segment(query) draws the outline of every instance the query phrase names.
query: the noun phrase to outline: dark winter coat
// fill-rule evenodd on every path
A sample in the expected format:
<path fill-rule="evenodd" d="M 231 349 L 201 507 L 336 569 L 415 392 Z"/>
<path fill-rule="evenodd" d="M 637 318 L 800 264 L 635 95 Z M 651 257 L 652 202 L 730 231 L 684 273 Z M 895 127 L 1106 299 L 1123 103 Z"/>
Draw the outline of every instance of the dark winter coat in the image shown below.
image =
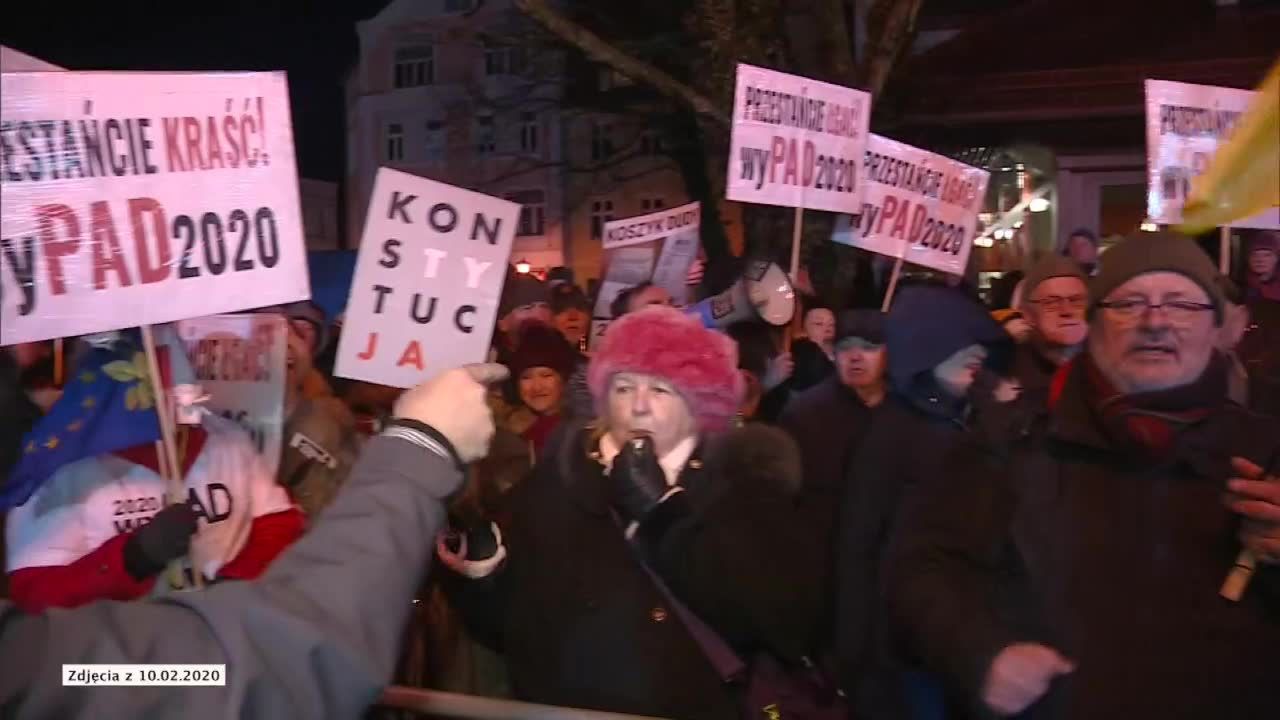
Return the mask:
<path fill-rule="evenodd" d="M 1005 645 L 1028 641 L 1048 644 L 1076 662 L 1076 672 L 1055 680 L 1048 693 L 1025 717 L 1062 719 L 1159 718 L 1273 718 L 1280 707 L 1280 686 L 1276 673 L 1280 633 L 1280 568 L 1262 568 L 1241 603 L 1230 603 L 1217 595 L 1238 551 L 1238 519 L 1221 503 L 1231 455 L 1265 463 L 1280 446 L 1280 424 L 1229 404 L 1180 434 L 1171 461 L 1155 467 L 1131 460 L 1107 439 L 1085 399 L 1085 379 L 1073 371 L 1051 411 L 1044 400 L 1024 395 L 1022 433 L 1005 445 L 974 438 L 958 447 L 903 519 L 902 543 L 895 551 L 889 581 L 893 608 L 914 652 L 976 704 L 991 661 Z"/>
<path fill-rule="evenodd" d="M 1031 343 L 1024 343 L 1015 348 L 1011 365 L 1010 375 L 1017 380 L 1024 392 L 1046 391 L 1058 367 L 1043 357 Z"/>
<path fill-rule="evenodd" d="M 793 343 L 791 349 L 794 364 L 794 372 L 788 383 L 791 393 L 798 393 L 808 390 L 834 375 L 836 366 L 818 344 L 806 339 L 800 339 Z"/>
<path fill-rule="evenodd" d="M 791 507 L 799 481 L 799 461 L 789 437 L 773 428 L 751 426 L 705 443 L 696 451 L 679 479 L 686 492 L 665 502 L 641 526 L 633 548 L 611 511 L 607 480 L 594 450 L 598 439 L 588 430 L 571 434 L 512 495 L 511 527 L 504 537 L 510 556 L 494 577 L 451 582 L 455 604 L 481 636 L 497 641 L 505 652 L 516 697 L 542 703 L 673 718 L 736 718 L 739 714 L 735 693 L 725 686 L 637 558 L 641 548 L 674 593 L 746 656 L 763 649 L 792 662 L 809 653 L 819 608 L 810 588 L 821 582 L 816 549 Z"/>

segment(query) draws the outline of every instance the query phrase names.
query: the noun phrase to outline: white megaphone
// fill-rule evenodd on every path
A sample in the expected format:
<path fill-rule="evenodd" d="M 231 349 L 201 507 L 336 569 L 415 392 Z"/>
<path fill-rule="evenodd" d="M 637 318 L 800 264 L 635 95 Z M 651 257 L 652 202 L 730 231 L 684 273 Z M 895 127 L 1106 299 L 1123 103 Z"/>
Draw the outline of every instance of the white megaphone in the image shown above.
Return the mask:
<path fill-rule="evenodd" d="M 689 307 L 687 313 L 699 316 L 706 328 L 723 328 L 743 320 L 761 320 L 771 325 L 783 326 L 792 320 L 795 307 L 795 291 L 785 272 L 777 265 L 769 261 L 757 260 L 748 262 L 741 278 L 728 290 Z"/>

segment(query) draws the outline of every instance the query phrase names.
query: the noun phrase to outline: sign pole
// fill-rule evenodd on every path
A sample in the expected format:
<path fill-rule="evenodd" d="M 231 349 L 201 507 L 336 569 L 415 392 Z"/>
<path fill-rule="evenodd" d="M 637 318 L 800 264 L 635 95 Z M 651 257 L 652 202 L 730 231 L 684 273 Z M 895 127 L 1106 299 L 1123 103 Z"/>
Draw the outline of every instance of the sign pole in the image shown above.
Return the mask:
<path fill-rule="evenodd" d="M 904 263 L 904 257 L 900 254 L 896 260 L 881 308 L 881 312 L 888 312 L 890 306 L 899 280 Z"/>
<path fill-rule="evenodd" d="M 158 463 L 167 482 L 168 504 L 184 503 L 185 487 L 182 476 L 182 467 L 177 456 L 175 427 L 169 405 L 169 398 L 159 366 L 152 326 L 146 324 L 141 326 L 141 331 L 148 370 L 151 379 L 156 409 L 161 429 L 161 439 L 156 446 Z M 179 588 L 185 585 L 180 560 L 175 560 L 169 567 L 172 584 Z M 198 589 L 203 584 L 199 569 L 193 565 L 192 579 Z"/>
<path fill-rule="evenodd" d="M 1231 225 L 1225 225 L 1220 228 L 1220 273 L 1224 276 L 1229 277 L 1231 269 Z"/>
<path fill-rule="evenodd" d="M 799 268 L 800 250 L 804 209 L 802 205 L 796 207 L 794 212 L 793 231 L 789 272 L 789 278 L 794 289 L 797 282 Z M 793 339 L 797 331 L 797 326 L 804 313 L 800 303 L 796 301 L 792 322 L 788 325 L 784 335 L 784 352 L 790 352 Z"/>

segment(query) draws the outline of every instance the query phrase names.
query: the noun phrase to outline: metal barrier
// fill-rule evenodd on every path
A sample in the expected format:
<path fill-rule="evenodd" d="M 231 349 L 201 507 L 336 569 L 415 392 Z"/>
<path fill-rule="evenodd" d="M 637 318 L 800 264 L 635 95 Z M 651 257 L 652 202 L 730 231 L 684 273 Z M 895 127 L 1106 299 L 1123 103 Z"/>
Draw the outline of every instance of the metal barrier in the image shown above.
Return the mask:
<path fill-rule="evenodd" d="M 465 695 L 401 686 L 388 686 L 377 704 L 382 707 L 405 710 L 434 717 L 462 720 L 658 720 L 662 719 L 597 711 L 542 705 L 506 700 Z"/>

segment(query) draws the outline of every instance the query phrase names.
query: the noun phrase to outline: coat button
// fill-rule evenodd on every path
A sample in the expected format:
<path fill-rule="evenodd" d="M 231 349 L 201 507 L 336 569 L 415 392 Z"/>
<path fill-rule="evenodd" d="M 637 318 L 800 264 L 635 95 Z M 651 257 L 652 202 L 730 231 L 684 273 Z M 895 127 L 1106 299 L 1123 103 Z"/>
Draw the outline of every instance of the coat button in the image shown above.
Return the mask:
<path fill-rule="evenodd" d="M 650 613 L 651 620 L 655 623 L 661 623 L 666 621 L 668 614 L 664 608 L 660 607 L 654 607 Z"/>

